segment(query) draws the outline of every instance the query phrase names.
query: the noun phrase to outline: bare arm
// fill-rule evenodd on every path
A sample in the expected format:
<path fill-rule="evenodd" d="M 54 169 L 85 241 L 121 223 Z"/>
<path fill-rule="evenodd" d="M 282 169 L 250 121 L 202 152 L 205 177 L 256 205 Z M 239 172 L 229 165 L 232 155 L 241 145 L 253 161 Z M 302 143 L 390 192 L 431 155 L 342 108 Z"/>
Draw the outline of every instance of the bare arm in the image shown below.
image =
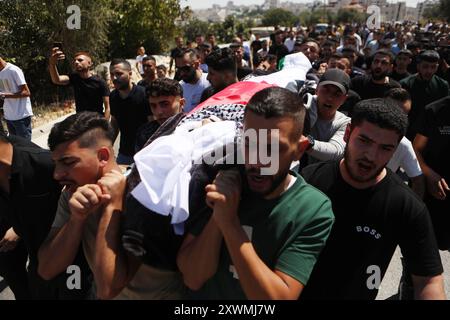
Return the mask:
<path fill-rule="evenodd" d="M 221 171 L 212 184 L 206 187 L 207 197 L 208 202 L 214 205 L 213 218 L 222 233 L 228 250 L 239 277 L 240 284 L 248 299 L 297 299 L 303 289 L 303 285 L 295 279 L 277 270 L 272 270 L 261 260 L 240 223 L 238 215 L 238 209 L 240 201 L 241 188 L 240 175 L 237 170 L 228 170 L 226 171 Z"/>
<path fill-rule="evenodd" d="M 104 96 L 103 99 L 104 109 L 105 107 L 104 113 L 105 119 L 109 120 L 111 115 L 110 113 L 110 109 L 109 96 Z"/>
<path fill-rule="evenodd" d="M 428 142 L 428 138 L 418 133 L 415 138 L 413 143 L 413 147 L 415 151 L 420 165 L 424 175 L 426 179 L 426 184 L 428 193 L 434 197 L 439 200 L 444 200 L 446 197 L 446 193 L 450 192 L 450 189 L 447 183 L 444 178 L 443 178 L 430 167 L 426 163 L 423 156 L 423 153 Z"/>
<path fill-rule="evenodd" d="M 205 282 L 209 279 L 216 273 L 218 265 L 222 241 L 222 235 L 214 221 L 210 219 L 206 226 L 198 237 L 194 237 L 192 234 L 187 235 L 178 253 L 177 260 L 177 264 L 183 276 L 184 282 L 190 289 L 197 290 L 201 288 Z"/>
<path fill-rule="evenodd" d="M 423 174 L 420 175 L 415 177 L 412 177 L 411 180 L 411 189 L 422 199 L 424 198 L 426 185 L 425 184 L 425 178 Z"/>
<path fill-rule="evenodd" d="M 2 93 L 1 95 L 6 99 L 16 99 L 30 97 L 31 95 L 31 93 L 27 84 L 25 84 L 20 86 L 20 91 L 15 93 Z"/>
<path fill-rule="evenodd" d="M 436 276 L 432 277 L 424 277 L 412 275 L 413 284 L 414 288 L 415 300 L 446 300 L 446 297 L 444 287 L 443 276 L 441 275 Z"/>
<path fill-rule="evenodd" d="M 38 272 L 42 278 L 49 280 L 65 270 L 74 260 L 80 245 L 86 220 L 91 213 L 99 208 L 104 200 L 100 187 L 96 185 L 87 185 L 79 187 L 69 200 L 70 216 L 69 220 L 60 229 L 56 228 L 52 229 L 47 239 L 41 246 L 38 253 L 39 264 L 38 268 Z"/>
<path fill-rule="evenodd" d="M 72 264 L 78 251 L 82 236 L 84 225 L 84 221 L 71 218 L 62 228 L 53 228 L 50 232 L 45 242 L 41 246 L 38 253 L 38 259 L 39 263 L 38 268 L 38 272 L 41 277 L 46 280 L 50 280 L 62 272 L 64 272 L 68 266 Z"/>
<path fill-rule="evenodd" d="M 94 272 L 97 289 L 97 294 L 100 299 L 111 299 L 118 295 L 134 276 L 140 264 L 137 260 L 129 259 L 121 244 L 120 224 L 123 206 L 123 197 L 125 192 L 126 180 L 124 176 L 118 171 L 113 170 L 102 177 L 98 183 L 106 193 L 110 194 L 110 201 L 103 211 L 100 221 L 96 239 L 96 252 Z"/>
<path fill-rule="evenodd" d="M 97 294 L 98 298 L 103 300 L 115 298 L 129 282 L 133 278 L 141 263 L 127 255 L 120 242 L 120 226 L 121 212 L 114 209 L 110 206 L 107 206 L 101 217 L 96 240 L 95 276 L 95 280 L 97 287 Z"/>
<path fill-rule="evenodd" d="M 70 81 L 69 77 L 66 75 L 59 75 L 59 73 L 56 64 L 58 60 L 62 60 L 66 58 L 65 57 L 62 51 L 61 51 L 57 48 L 53 48 L 52 50 L 52 54 L 49 61 L 49 71 L 51 78 L 52 82 L 57 85 L 67 85 L 71 82 Z"/>
<path fill-rule="evenodd" d="M 111 115 L 110 120 L 111 118 L 110 122 L 112 127 L 114 131 L 114 143 L 115 141 L 116 140 L 120 130 L 118 124 L 118 123 L 114 116 Z"/>
<path fill-rule="evenodd" d="M 238 274 L 240 283 L 248 299 L 256 299 L 260 300 L 275 299 L 298 299 L 303 289 L 303 284 L 283 272 L 276 270 L 272 270 L 260 259 L 248 237 L 238 220 L 234 220 L 234 222 L 223 226 L 222 230 L 227 248 Z"/>

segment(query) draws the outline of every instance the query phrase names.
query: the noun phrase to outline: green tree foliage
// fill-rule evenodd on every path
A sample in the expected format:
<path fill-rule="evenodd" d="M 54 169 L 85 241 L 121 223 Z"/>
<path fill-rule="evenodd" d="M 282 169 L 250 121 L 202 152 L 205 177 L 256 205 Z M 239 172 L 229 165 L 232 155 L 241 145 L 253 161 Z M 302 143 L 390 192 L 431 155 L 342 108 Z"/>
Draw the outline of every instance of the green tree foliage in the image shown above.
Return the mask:
<path fill-rule="evenodd" d="M 297 22 L 298 18 L 291 12 L 280 8 L 275 8 L 277 9 L 271 9 L 265 12 L 262 19 L 262 24 L 265 26 L 275 26 L 279 25 L 284 26 L 289 26 L 293 25 Z"/>
<path fill-rule="evenodd" d="M 440 20 L 450 22 L 450 1 L 448 0 L 440 0 L 440 2 L 426 8 L 423 13 L 423 17 L 428 20 L 435 20 L 433 21 Z"/>
<path fill-rule="evenodd" d="M 314 10 L 316 11 L 304 11 L 300 13 L 299 20 L 301 25 L 304 26 L 309 26 L 320 22 L 323 14 L 324 13 L 318 10 Z"/>
<path fill-rule="evenodd" d="M 102 62 L 111 57 L 120 57 L 131 58 L 136 56 L 137 46 L 144 45 L 149 53 L 158 54 L 169 49 L 170 41 L 178 31 L 175 21 L 178 17 L 185 18 L 189 16 L 189 10 L 180 10 L 180 0 L 56 0 L 49 1 L 41 0 L 0 0 L 0 54 L 8 60 L 20 66 L 23 70 L 32 92 L 32 98 L 34 102 L 45 103 L 54 101 L 57 94 L 61 99 L 70 93 L 69 89 L 52 85 L 47 70 L 47 62 L 50 49 L 54 41 L 62 41 L 67 59 L 58 66 L 62 74 L 71 71 L 70 61 L 76 51 L 88 51 L 94 56 L 94 63 Z M 66 22 L 70 16 L 67 12 L 67 8 L 73 4 L 79 5 L 81 12 L 81 30 L 68 30 Z"/>
<path fill-rule="evenodd" d="M 339 9 L 336 18 L 336 22 L 339 23 L 362 23 L 367 19 L 367 15 L 364 13 L 358 12 L 357 10 L 351 9 Z"/>
<path fill-rule="evenodd" d="M 33 0 L 24 1 L 10 0 L 2 0 L 0 4 L 0 54 L 5 58 L 21 67 L 24 72 L 32 93 L 32 99 L 36 102 L 47 102 L 52 101 L 52 97 L 55 93 L 59 93 L 63 96 L 69 92 L 64 89 L 58 89 L 50 83 L 50 78 L 47 71 L 47 59 L 53 41 L 62 41 L 64 50 L 68 58 L 61 66 L 64 72 L 69 71 L 70 66 L 67 60 L 71 59 L 75 51 L 86 50 L 92 53 L 94 60 L 101 60 L 105 55 L 108 42 L 107 36 L 109 13 L 109 0 L 78 0 L 77 4 L 81 10 L 81 30 L 68 30 L 66 22 L 70 15 L 66 13 L 68 7 L 74 3 L 70 0 L 55 0 L 51 1 Z"/>
<path fill-rule="evenodd" d="M 117 0 L 113 2 L 113 17 L 110 27 L 109 39 L 111 44 L 109 49 L 111 57 L 132 57 L 136 56 L 136 51 L 139 46 L 143 45 L 149 53 L 155 54 L 159 54 L 169 49 L 169 43 L 168 39 L 173 39 L 178 30 L 175 24 L 175 20 L 183 13 L 180 7 L 179 0 Z"/>
<path fill-rule="evenodd" d="M 183 26 L 184 34 L 185 39 L 193 41 L 194 40 L 195 40 L 196 35 L 204 35 L 204 36 L 209 32 L 210 28 L 210 24 L 206 22 L 200 20 L 196 18 L 192 18 Z"/>

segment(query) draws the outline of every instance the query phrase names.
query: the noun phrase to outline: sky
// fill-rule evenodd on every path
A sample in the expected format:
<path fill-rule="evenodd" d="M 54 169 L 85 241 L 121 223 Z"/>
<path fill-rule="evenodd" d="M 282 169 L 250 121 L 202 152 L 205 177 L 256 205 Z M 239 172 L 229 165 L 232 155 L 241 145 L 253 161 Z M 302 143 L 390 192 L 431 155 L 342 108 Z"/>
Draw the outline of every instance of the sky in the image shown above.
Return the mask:
<path fill-rule="evenodd" d="M 183 7 L 189 5 L 191 8 L 196 9 L 210 8 L 214 4 L 218 4 L 222 6 L 225 6 L 229 0 L 180 0 L 180 2 Z M 248 5 L 253 4 L 262 5 L 264 2 L 264 0 L 233 0 L 235 5 Z M 418 2 L 423 0 L 406 0 L 407 6 L 415 7 Z M 289 0 L 290 2 L 299 3 L 304 3 L 313 2 L 313 0 Z M 388 0 L 388 2 L 393 3 L 399 2 L 396 0 Z M 281 2 L 285 2 L 288 0 L 281 0 Z"/>

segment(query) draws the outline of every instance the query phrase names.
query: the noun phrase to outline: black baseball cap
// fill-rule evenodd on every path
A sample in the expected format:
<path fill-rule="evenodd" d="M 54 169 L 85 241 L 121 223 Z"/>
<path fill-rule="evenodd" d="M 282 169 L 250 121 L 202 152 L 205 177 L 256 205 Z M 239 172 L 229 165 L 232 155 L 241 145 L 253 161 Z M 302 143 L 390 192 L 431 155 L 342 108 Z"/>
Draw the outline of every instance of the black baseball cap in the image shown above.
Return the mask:
<path fill-rule="evenodd" d="M 347 73 L 346 73 L 340 69 L 334 68 L 330 69 L 328 69 L 322 76 L 319 82 L 318 86 L 329 84 L 334 85 L 339 88 L 342 92 L 343 94 L 347 94 L 349 89 L 351 80 Z"/>

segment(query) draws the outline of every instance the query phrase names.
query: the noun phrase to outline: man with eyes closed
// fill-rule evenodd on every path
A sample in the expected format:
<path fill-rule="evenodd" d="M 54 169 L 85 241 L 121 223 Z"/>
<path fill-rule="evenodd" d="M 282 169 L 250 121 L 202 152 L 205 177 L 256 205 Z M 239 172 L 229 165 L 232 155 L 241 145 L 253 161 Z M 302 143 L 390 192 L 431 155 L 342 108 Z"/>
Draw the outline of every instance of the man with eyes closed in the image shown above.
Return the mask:
<path fill-rule="evenodd" d="M 312 273 L 310 280 L 302 295 L 302 299 L 333 299 L 357 299 L 372 300 L 376 298 L 380 284 L 395 250 L 398 244 L 410 263 L 416 299 L 445 299 L 442 274 L 443 270 L 428 210 L 423 202 L 391 171 L 385 168 L 407 130 L 407 115 L 391 101 L 384 99 L 370 99 L 359 102 L 355 108 L 344 138 L 347 143 L 343 159 L 311 165 L 303 169 L 302 174 L 306 181 L 323 192 L 330 198 L 335 216 L 335 223 L 324 249 L 320 255 Z"/>
<path fill-rule="evenodd" d="M 105 181 L 116 175 L 121 176 L 121 171 L 114 157 L 113 145 L 114 133 L 110 123 L 99 114 L 91 112 L 81 112 L 67 118 L 53 127 L 50 133 L 48 143 L 55 165 L 53 178 L 66 187 L 61 193 L 56 214 L 49 234 L 39 250 L 38 257 L 39 263 L 38 272 L 41 277 L 47 280 L 52 279 L 73 264 L 79 248 L 81 244 L 90 269 L 94 271 L 95 251 L 95 241 L 101 212 L 104 207 L 117 204 L 111 201 L 111 194 L 105 186 Z M 91 278 L 82 283 L 82 287 L 89 286 L 93 283 Z"/>

